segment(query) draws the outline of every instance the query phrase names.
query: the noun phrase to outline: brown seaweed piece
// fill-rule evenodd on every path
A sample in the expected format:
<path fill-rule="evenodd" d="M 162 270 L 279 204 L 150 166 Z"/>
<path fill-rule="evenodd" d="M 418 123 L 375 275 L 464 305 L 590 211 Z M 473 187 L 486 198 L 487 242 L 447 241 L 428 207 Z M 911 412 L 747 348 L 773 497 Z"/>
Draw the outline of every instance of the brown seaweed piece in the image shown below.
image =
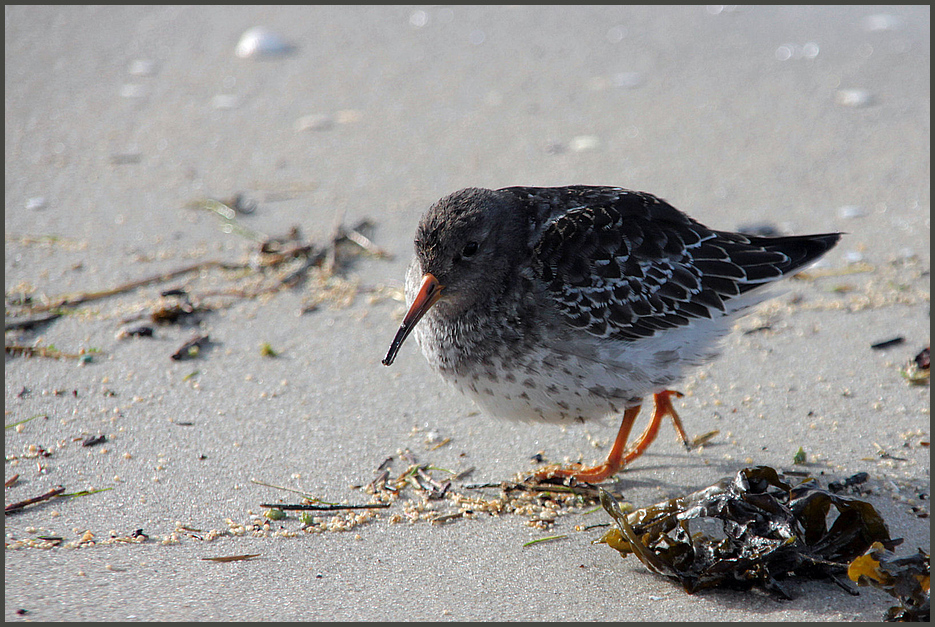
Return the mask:
<path fill-rule="evenodd" d="M 902 368 L 900 372 L 905 379 L 910 383 L 914 385 L 927 385 L 930 381 L 930 347 L 928 345 L 921 351 Z"/>
<path fill-rule="evenodd" d="M 916 554 L 899 558 L 880 543 L 874 543 L 866 553 L 853 560 L 848 567 L 848 577 L 860 586 L 871 586 L 881 589 L 897 599 L 899 604 L 888 609 L 884 619 L 889 622 L 930 622 L 930 556 L 920 548 Z"/>
<path fill-rule="evenodd" d="M 869 503 L 821 489 L 815 479 L 809 478 L 793 487 L 771 467 L 757 466 L 739 471 L 735 477 L 723 479 L 710 487 L 624 515 L 613 498 L 602 490 L 601 503 L 617 524 L 599 540 L 626 556 L 632 552 L 651 570 L 679 582 L 689 594 L 711 587 L 748 589 L 757 585 L 783 598 L 792 598 L 777 580 L 790 574 L 819 578 L 828 577 L 852 593 L 856 593 L 841 580 L 850 561 L 862 554 L 876 541 L 890 549 L 902 540 L 891 540 L 884 520 Z M 833 508 L 838 512 L 831 527 L 827 526 L 828 515 Z"/>

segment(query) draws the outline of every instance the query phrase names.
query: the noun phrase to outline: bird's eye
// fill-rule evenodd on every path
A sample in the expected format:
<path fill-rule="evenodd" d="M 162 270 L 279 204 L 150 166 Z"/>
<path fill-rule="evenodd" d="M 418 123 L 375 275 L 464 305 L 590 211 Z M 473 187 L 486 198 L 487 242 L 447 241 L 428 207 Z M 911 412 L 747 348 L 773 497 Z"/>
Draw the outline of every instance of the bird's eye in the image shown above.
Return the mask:
<path fill-rule="evenodd" d="M 473 256 L 478 250 L 478 244 L 475 242 L 468 242 L 464 247 L 461 254 L 463 258 L 469 258 Z"/>

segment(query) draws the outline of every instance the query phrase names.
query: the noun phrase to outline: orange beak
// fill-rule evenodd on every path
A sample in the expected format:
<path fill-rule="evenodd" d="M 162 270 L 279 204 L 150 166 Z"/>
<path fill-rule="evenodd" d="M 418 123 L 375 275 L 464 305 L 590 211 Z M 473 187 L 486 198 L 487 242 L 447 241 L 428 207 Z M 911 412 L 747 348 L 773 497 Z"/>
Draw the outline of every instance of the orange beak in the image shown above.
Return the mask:
<path fill-rule="evenodd" d="M 390 347 L 386 356 L 381 362 L 388 367 L 394 362 L 397 352 L 414 327 L 425 314 L 440 298 L 443 287 L 431 273 L 425 273 L 420 288 L 401 325 Z"/>

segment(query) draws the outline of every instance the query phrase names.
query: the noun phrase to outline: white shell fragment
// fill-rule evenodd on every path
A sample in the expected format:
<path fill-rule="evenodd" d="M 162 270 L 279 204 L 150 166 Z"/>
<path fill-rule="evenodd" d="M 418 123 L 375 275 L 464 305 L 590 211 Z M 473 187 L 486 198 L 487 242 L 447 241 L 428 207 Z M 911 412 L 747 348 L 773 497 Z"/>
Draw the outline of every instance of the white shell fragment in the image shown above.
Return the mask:
<path fill-rule="evenodd" d="M 422 10 L 416 10 L 411 13 L 409 19 L 409 23 L 414 27 L 419 28 L 423 27 L 428 23 L 429 19 L 428 13 Z"/>
<path fill-rule="evenodd" d="M 840 89 L 835 94 L 835 99 L 836 103 L 843 106 L 856 108 L 870 106 L 873 102 L 873 97 L 870 92 L 864 89 Z"/>
<path fill-rule="evenodd" d="M 850 251 L 845 254 L 845 262 L 848 264 L 855 264 L 863 262 L 865 260 L 865 256 L 861 252 L 857 251 Z"/>
<path fill-rule="evenodd" d="M 46 198 L 41 196 L 33 197 L 26 200 L 25 207 L 28 210 L 38 211 L 46 208 L 48 204 Z"/>
<path fill-rule="evenodd" d="M 598 137 L 591 135 L 584 135 L 580 136 L 577 136 L 571 139 L 569 143 L 569 148 L 574 152 L 583 152 L 596 149 L 600 146 L 600 140 Z"/>
<path fill-rule="evenodd" d="M 333 114 L 311 114 L 303 116 L 297 119 L 295 125 L 295 130 L 299 132 L 308 131 L 323 131 L 331 129 L 337 125 L 343 125 L 356 123 L 360 120 L 361 116 L 359 111 L 351 109 L 337 111 Z"/>
<path fill-rule="evenodd" d="M 136 59 L 129 64 L 128 71 L 129 74 L 135 76 L 150 76 L 155 75 L 157 70 L 155 61 L 144 59 Z"/>
<path fill-rule="evenodd" d="M 238 108 L 240 105 L 240 97 L 234 94 L 217 94 L 212 99 L 212 105 L 215 109 L 222 110 L 230 110 Z"/>
<path fill-rule="evenodd" d="M 334 117 L 337 124 L 353 124 L 361 120 L 361 114 L 358 110 L 350 109 L 337 111 Z"/>
<path fill-rule="evenodd" d="M 331 129 L 336 122 L 332 116 L 325 114 L 310 114 L 299 118 L 296 122 L 295 127 L 298 132 L 310 130 L 319 130 L 319 131 Z"/>
<path fill-rule="evenodd" d="M 867 216 L 868 214 L 867 210 L 860 206 L 854 205 L 847 205 L 839 208 L 838 213 L 839 217 L 846 219 L 862 218 Z"/>
<path fill-rule="evenodd" d="M 279 35 L 263 27 L 253 27 L 244 32 L 236 46 L 235 53 L 238 58 L 259 58 L 285 55 L 293 50 L 293 46 Z"/>
<path fill-rule="evenodd" d="M 864 30 L 868 32 L 889 31 L 893 31 L 900 30 L 903 25 L 903 20 L 897 16 L 886 14 L 876 14 L 865 17 L 862 21 L 862 26 Z"/>

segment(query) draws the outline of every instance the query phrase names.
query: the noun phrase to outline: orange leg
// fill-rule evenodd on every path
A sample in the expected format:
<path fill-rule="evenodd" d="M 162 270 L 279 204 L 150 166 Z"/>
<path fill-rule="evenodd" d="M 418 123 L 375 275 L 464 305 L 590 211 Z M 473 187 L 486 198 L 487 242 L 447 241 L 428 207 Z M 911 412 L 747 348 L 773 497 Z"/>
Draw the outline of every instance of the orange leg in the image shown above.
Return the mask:
<path fill-rule="evenodd" d="M 537 479 L 560 478 L 574 478 L 579 481 L 591 483 L 598 483 L 617 473 L 626 463 L 624 459 L 624 453 L 630 432 L 641 407 L 638 405 L 625 410 L 620 428 L 613 446 L 607 459 L 604 463 L 591 467 L 582 467 L 578 465 L 574 467 L 546 467 L 534 473 L 533 477 Z"/>
<path fill-rule="evenodd" d="M 681 422 L 680 418 L 674 408 L 670 399 L 672 395 L 679 397 L 684 396 L 680 392 L 668 390 L 653 395 L 654 409 L 650 422 L 633 447 L 624 458 L 623 464 L 627 465 L 644 453 L 658 435 L 659 427 L 666 416 L 671 416 L 678 436 L 682 443 L 687 447 L 689 446 L 688 440 Z"/>
<path fill-rule="evenodd" d="M 653 395 L 654 409 L 650 422 L 631 450 L 626 451 L 626 445 L 632 427 L 641 407 L 637 406 L 625 410 L 619 431 L 606 461 L 596 466 L 563 468 L 546 467 L 534 473 L 533 477 L 540 480 L 550 478 L 573 478 L 581 482 L 598 483 L 607 479 L 641 455 L 657 437 L 660 425 L 666 416 L 671 416 L 678 436 L 687 447 L 688 441 L 680 419 L 669 398 L 673 395 L 679 397 L 683 395 L 679 392 L 668 390 Z"/>

